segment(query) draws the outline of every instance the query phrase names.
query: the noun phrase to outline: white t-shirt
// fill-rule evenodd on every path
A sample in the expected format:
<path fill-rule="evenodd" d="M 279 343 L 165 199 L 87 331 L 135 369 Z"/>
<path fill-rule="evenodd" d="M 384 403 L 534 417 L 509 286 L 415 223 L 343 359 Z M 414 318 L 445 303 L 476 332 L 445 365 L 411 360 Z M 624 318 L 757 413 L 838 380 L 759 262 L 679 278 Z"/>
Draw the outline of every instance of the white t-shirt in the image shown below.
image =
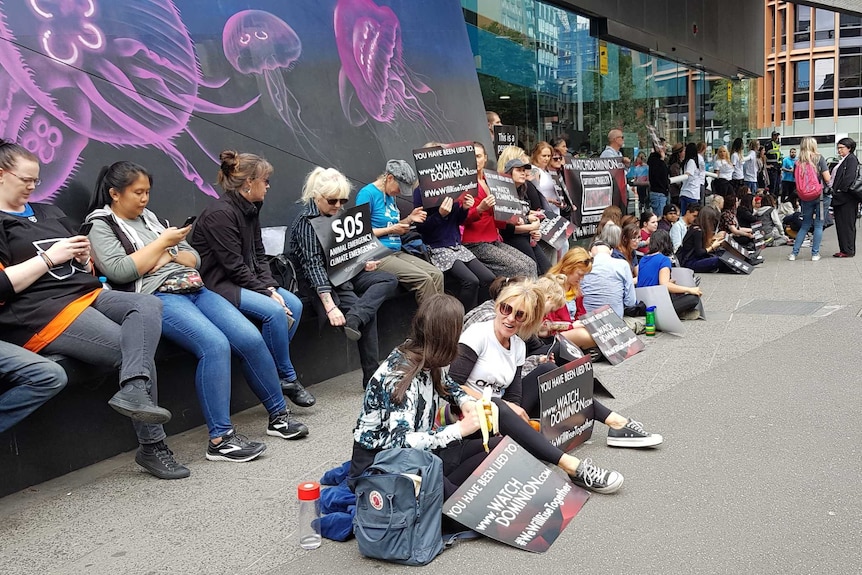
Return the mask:
<path fill-rule="evenodd" d="M 750 150 L 744 161 L 743 170 L 743 179 L 747 182 L 757 182 L 757 175 L 758 169 L 757 154 L 754 150 Z"/>
<path fill-rule="evenodd" d="M 697 160 L 691 159 L 686 163 L 684 173 L 689 176 L 682 186 L 680 196 L 698 200 L 700 200 L 701 188 L 701 171 L 699 166 Z"/>
<path fill-rule="evenodd" d="M 743 162 L 742 157 L 740 153 L 734 152 L 731 156 L 731 164 L 733 165 L 733 169 L 732 180 L 743 180 Z"/>
<path fill-rule="evenodd" d="M 504 348 L 497 339 L 494 333 L 493 320 L 473 324 L 462 333 L 459 342 L 466 345 L 476 352 L 478 359 L 465 384 L 470 388 L 482 394 L 484 387 L 491 386 L 493 390 L 493 397 L 502 397 L 504 391 L 511 383 L 518 367 L 524 364 L 526 357 L 526 344 L 517 336 L 512 336 L 510 340 L 510 349 Z"/>
<path fill-rule="evenodd" d="M 727 180 L 731 180 L 734 169 L 733 165 L 726 160 L 718 159 L 713 163 L 713 167 L 718 174 L 719 178 Z"/>

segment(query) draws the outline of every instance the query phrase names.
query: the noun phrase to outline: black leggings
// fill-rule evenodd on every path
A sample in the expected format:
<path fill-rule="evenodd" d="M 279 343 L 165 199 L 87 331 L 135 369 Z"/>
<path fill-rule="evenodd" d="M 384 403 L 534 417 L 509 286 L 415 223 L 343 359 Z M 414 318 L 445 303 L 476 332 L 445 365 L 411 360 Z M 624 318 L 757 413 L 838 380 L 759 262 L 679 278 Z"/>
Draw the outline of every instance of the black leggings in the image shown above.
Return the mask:
<path fill-rule="evenodd" d="M 551 266 L 550 262 L 544 252 L 539 245 L 532 246 L 530 242 L 530 238 L 529 234 L 515 234 L 505 240 L 505 243 L 517 249 L 535 261 L 538 269 L 538 277 L 547 273 Z"/>
<path fill-rule="evenodd" d="M 456 296 L 463 305 L 465 310 L 470 310 L 476 307 L 479 302 L 490 298 L 488 294 L 488 286 L 495 280 L 495 275 L 481 262 L 477 258 L 465 263 L 457 259 L 445 274 L 457 283 L 457 291 Z"/>
<path fill-rule="evenodd" d="M 678 316 L 682 317 L 682 314 L 696 308 L 699 302 L 699 296 L 692 294 L 670 294 L 671 298 L 672 304 Z"/>

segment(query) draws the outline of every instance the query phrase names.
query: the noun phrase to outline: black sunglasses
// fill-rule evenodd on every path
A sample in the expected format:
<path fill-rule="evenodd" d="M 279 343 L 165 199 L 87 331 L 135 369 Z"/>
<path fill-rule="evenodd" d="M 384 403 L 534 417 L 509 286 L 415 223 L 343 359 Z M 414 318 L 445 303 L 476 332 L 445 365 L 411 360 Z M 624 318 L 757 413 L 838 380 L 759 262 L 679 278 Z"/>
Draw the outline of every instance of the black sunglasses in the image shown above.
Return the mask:
<path fill-rule="evenodd" d="M 557 161 L 562 160 L 562 157 L 560 156 L 554 156 L 553 155 L 552 160 Z"/>
<path fill-rule="evenodd" d="M 327 198 L 326 200 L 329 205 L 331 206 L 340 205 L 338 206 L 345 205 L 350 200 L 346 198 Z"/>
<path fill-rule="evenodd" d="M 526 312 L 522 310 L 517 310 L 516 312 L 514 309 L 509 303 L 501 302 L 498 307 L 500 313 L 505 317 L 509 316 L 515 311 L 515 316 L 515 321 L 520 322 L 525 321 L 526 317 Z"/>

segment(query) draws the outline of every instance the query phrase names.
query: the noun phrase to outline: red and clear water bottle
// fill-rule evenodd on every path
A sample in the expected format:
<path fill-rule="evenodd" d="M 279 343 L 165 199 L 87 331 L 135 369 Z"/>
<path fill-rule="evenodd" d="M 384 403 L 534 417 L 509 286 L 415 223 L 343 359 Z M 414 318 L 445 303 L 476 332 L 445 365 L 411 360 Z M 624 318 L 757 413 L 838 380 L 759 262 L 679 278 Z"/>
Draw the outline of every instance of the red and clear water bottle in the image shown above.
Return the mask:
<path fill-rule="evenodd" d="M 298 485 L 298 497 L 299 503 L 298 526 L 299 539 L 300 547 L 307 550 L 317 549 L 321 544 L 319 504 L 320 492 L 320 485 L 316 482 L 307 482 Z"/>

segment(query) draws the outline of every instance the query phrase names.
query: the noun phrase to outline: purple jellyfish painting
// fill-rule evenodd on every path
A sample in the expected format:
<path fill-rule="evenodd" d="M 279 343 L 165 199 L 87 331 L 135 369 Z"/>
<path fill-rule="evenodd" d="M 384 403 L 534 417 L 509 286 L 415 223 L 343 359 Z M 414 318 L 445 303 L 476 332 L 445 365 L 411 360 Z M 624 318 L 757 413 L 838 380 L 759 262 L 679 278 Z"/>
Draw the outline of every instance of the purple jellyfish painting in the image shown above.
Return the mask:
<path fill-rule="evenodd" d="M 187 125 L 196 113 L 234 114 L 254 105 L 256 98 L 235 108 L 216 105 L 198 96 L 201 88 L 221 88 L 227 80 L 206 82 L 203 78 L 194 45 L 174 3 L 169 0 L 139 0 L 135 2 L 110 2 L 106 0 L 22 0 L 13 7 L 7 2 L 0 9 L 0 62 L 5 72 L 0 79 L 0 97 L 4 103 L 0 116 L 0 135 L 19 141 L 43 161 L 42 177 L 44 184 L 33 199 L 51 199 L 77 169 L 81 153 L 91 140 L 114 146 L 153 147 L 165 153 L 188 180 L 209 195 L 218 196 L 177 147 L 174 140 L 185 133 L 215 162 L 214 156 L 202 146 Z"/>
<path fill-rule="evenodd" d="M 436 105 L 426 105 L 422 99 L 434 99 L 434 92 L 410 71 L 404 63 L 400 23 L 397 16 L 389 7 L 376 5 L 372 0 L 339 0 L 334 12 L 334 30 L 341 67 L 339 78 L 339 89 L 344 116 L 355 126 L 363 125 L 370 118 L 382 124 L 392 124 L 400 121 L 423 124 L 435 137 L 444 137 L 448 134 Z"/>
<path fill-rule="evenodd" d="M 262 79 L 267 94 L 278 115 L 290 130 L 305 156 L 312 151 L 321 157 L 326 157 L 318 148 L 318 139 L 302 120 L 300 104 L 288 87 L 284 77 L 295 66 L 302 51 L 302 44 L 296 32 L 285 22 L 271 13 L 259 10 L 245 10 L 235 14 L 228 19 L 223 30 L 223 49 L 226 58 L 237 71 L 243 74 L 253 74 Z"/>

